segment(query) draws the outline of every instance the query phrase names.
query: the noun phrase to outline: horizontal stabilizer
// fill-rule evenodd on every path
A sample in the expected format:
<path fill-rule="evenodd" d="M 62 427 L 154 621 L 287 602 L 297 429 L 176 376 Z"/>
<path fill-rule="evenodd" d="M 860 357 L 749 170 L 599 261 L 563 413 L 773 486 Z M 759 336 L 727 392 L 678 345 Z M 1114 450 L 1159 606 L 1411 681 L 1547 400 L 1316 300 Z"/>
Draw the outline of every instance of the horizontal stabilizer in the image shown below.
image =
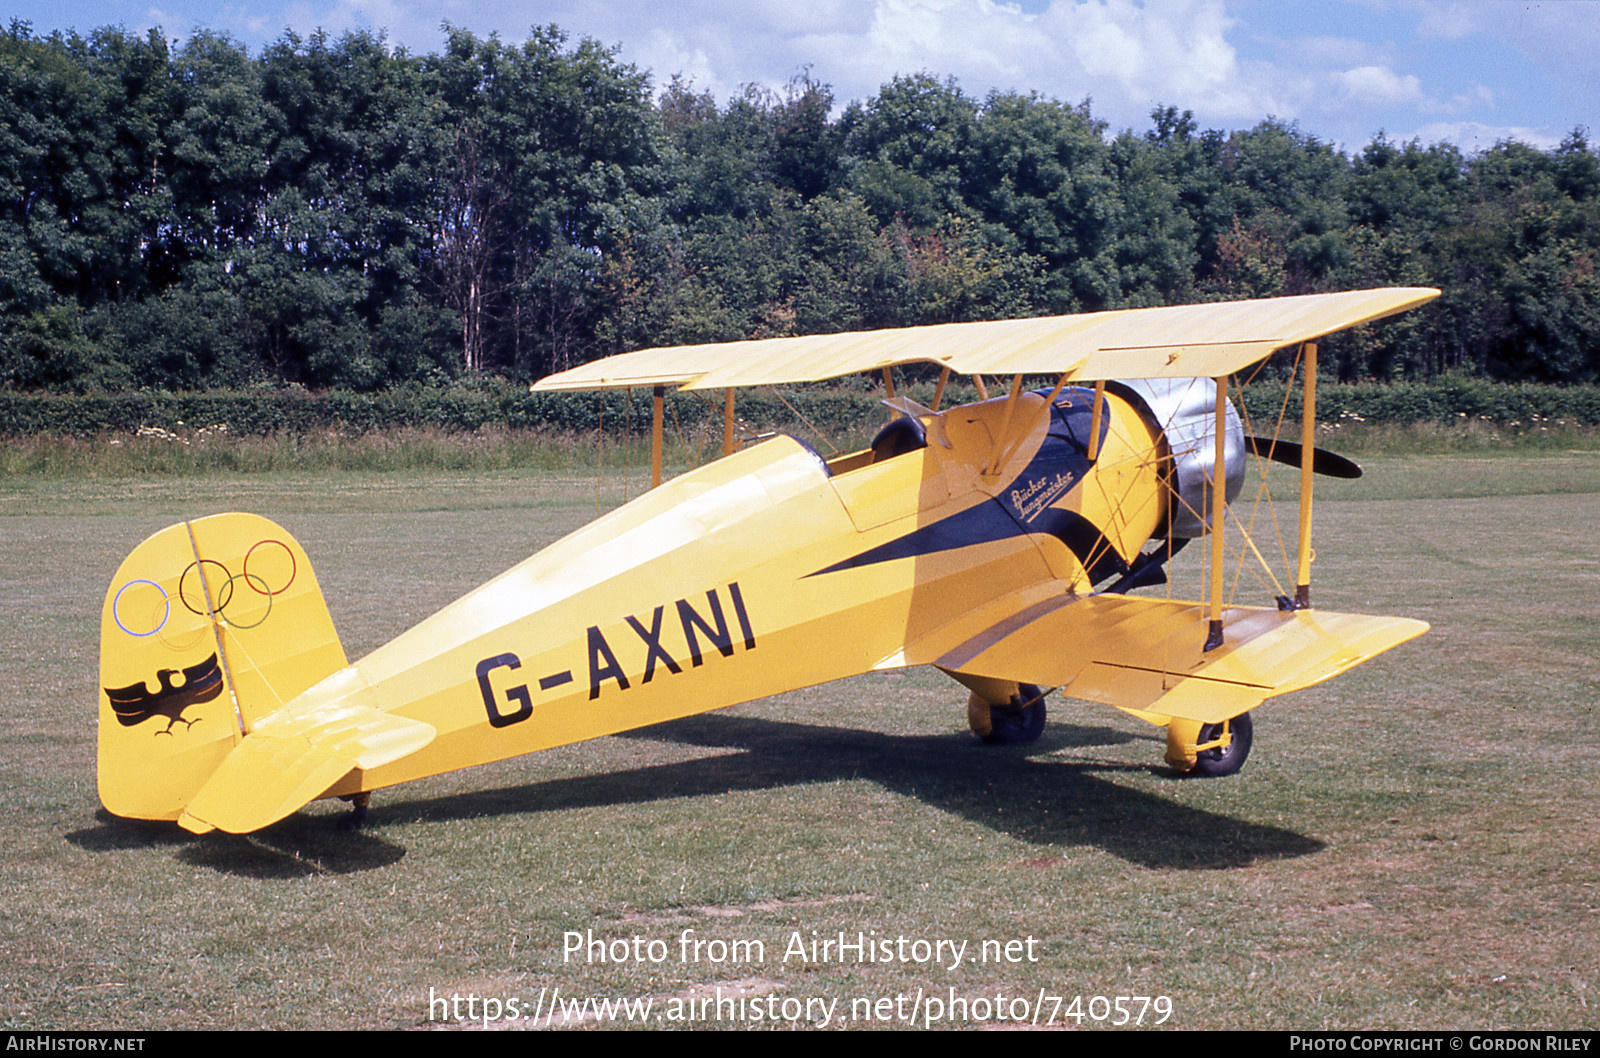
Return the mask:
<path fill-rule="evenodd" d="M 231 833 L 251 832 L 283 818 L 319 796 L 354 769 L 369 770 L 399 759 L 427 745 L 436 736 L 433 726 L 366 707 L 342 705 L 296 716 L 280 711 L 239 742 L 187 806 L 179 822 L 184 828 L 200 834 L 216 828 Z"/>
<path fill-rule="evenodd" d="M 940 667 L 969 674 L 1059 687 L 1067 695 L 1142 713 L 1213 723 L 1239 715 L 1268 698 L 1318 684 L 1427 631 L 1427 623 L 1411 619 L 1307 610 L 1287 612 L 1261 608 L 1228 608 L 1223 613 L 1223 646 L 1208 652 L 1203 649 L 1209 628 L 1205 604 L 1114 595 L 1061 597 L 975 637 L 938 660 Z"/>

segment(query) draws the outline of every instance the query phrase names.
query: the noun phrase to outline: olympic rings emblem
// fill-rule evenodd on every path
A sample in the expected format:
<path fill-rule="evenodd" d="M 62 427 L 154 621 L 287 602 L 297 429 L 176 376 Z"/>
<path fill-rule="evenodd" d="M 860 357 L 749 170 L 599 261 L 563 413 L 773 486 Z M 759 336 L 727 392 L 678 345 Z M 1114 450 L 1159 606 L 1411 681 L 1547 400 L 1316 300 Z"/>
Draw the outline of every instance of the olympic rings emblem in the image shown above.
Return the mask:
<path fill-rule="evenodd" d="M 176 594 L 185 608 L 199 616 L 210 616 L 213 612 L 238 630 L 258 627 L 270 615 L 274 598 L 284 593 L 298 577 L 298 565 L 293 549 L 279 539 L 263 539 L 251 546 L 245 554 L 242 572 L 233 573 L 226 564 L 215 559 L 203 558 L 189 564 L 180 575 Z M 142 638 L 154 635 L 164 627 L 171 615 L 171 596 L 155 581 L 141 578 L 128 581 L 117 592 L 112 605 L 112 617 L 120 629 L 131 636 Z M 125 622 L 119 610 L 124 594 L 136 585 L 148 585 L 161 594 L 162 617 L 150 631 L 136 631 Z M 258 618 L 248 620 L 254 610 L 241 615 L 237 611 L 246 604 L 246 599 L 265 607 Z M 208 605 L 207 595 L 214 597 L 214 606 Z M 236 582 L 242 582 L 242 588 L 236 588 Z"/>
<path fill-rule="evenodd" d="M 272 600 L 275 593 L 268 590 L 266 583 L 261 577 L 243 572 L 232 576 L 223 584 L 232 602 L 232 586 L 234 581 L 241 580 L 265 601 L 265 608 L 259 618 L 249 623 L 242 623 L 237 617 L 227 619 L 230 626 L 239 629 L 247 629 L 256 627 L 262 623 L 270 613 L 272 606 Z M 218 606 L 218 614 L 224 614 L 226 606 Z"/>
<path fill-rule="evenodd" d="M 266 539 L 256 543 L 247 551 L 244 563 L 244 575 L 250 578 L 250 562 L 259 549 L 271 545 L 281 549 L 289 563 L 288 575 L 281 587 L 274 590 L 269 588 L 263 579 L 263 589 L 268 596 L 275 596 L 281 594 L 292 584 L 297 574 L 297 563 L 292 549 L 281 541 L 274 539 Z"/>
<path fill-rule="evenodd" d="M 135 579 L 124 584 L 114 597 L 111 609 L 113 620 L 126 634 L 140 638 L 151 636 L 160 631 L 170 616 L 170 598 L 165 590 L 156 582 L 146 579 Z M 142 584 L 155 588 L 162 598 L 163 610 L 160 621 L 151 630 L 144 632 L 134 631 L 124 624 L 118 610 L 123 596 L 129 589 Z"/>

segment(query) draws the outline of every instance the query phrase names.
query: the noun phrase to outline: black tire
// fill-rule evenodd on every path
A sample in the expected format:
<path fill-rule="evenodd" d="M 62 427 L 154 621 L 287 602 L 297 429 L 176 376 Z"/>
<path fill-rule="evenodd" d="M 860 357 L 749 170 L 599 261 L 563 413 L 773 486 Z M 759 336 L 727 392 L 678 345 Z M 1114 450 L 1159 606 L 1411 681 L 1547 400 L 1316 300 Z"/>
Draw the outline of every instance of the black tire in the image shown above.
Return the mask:
<path fill-rule="evenodd" d="M 1041 736 L 1046 720 L 1046 707 L 1044 693 L 1036 685 L 1020 684 L 1018 697 L 1009 706 L 990 706 L 990 733 L 982 738 L 987 744 L 1021 744 L 1033 742 Z"/>
<path fill-rule="evenodd" d="M 1253 742 L 1253 724 L 1249 712 L 1229 720 L 1232 736 L 1230 745 L 1224 749 L 1212 749 L 1199 752 L 1191 774 L 1206 777 L 1220 777 L 1235 774 L 1242 768 L 1248 757 Z M 1222 724 L 1210 724 L 1201 728 L 1196 744 L 1204 744 L 1220 737 L 1222 733 Z"/>

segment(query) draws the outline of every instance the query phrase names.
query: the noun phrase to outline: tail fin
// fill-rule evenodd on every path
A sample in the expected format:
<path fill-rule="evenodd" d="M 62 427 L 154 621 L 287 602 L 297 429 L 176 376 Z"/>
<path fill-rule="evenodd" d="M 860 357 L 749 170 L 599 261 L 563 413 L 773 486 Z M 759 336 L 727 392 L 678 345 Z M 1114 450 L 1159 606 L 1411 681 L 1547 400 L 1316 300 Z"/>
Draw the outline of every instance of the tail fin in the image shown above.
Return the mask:
<path fill-rule="evenodd" d="M 111 813 L 132 818 L 175 820 L 256 723 L 347 663 L 308 557 L 293 537 L 268 519 L 234 512 L 181 523 L 161 531 L 140 544 L 119 567 L 105 598 L 102 615 L 98 774 L 101 801 Z"/>

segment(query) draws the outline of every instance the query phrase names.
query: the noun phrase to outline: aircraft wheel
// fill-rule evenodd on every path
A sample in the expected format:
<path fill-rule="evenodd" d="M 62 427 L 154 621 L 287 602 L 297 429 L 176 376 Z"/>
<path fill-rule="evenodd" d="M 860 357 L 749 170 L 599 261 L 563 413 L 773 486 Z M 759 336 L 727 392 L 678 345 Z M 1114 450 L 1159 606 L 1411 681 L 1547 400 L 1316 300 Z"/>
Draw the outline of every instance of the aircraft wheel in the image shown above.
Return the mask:
<path fill-rule="evenodd" d="M 985 742 L 991 744 L 1022 744 L 1037 740 L 1042 733 L 1046 720 L 1046 707 L 1044 693 L 1036 685 L 1020 684 L 1018 696 L 1010 706 L 988 706 L 988 732 L 983 731 L 975 721 L 972 726 Z"/>
<path fill-rule="evenodd" d="M 338 829 L 352 831 L 360 829 L 367 817 L 371 795 L 369 791 L 341 797 L 342 800 L 352 805 L 352 811 L 340 818 L 337 823 Z"/>
<path fill-rule="evenodd" d="M 1235 774 L 1242 768 L 1249 754 L 1253 738 L 1253 724 L 1249 712 L 1229 720 L 1232 738 L 1230 745 L 1225 748 L 1207 750 L 1198 752 L 1192 774 L 1207 777 L 1220 777 Z M 1203 744 L 1221 737 L 1223 724 L 1210 724 L 1202 727 L 1196 744 Z"/>

